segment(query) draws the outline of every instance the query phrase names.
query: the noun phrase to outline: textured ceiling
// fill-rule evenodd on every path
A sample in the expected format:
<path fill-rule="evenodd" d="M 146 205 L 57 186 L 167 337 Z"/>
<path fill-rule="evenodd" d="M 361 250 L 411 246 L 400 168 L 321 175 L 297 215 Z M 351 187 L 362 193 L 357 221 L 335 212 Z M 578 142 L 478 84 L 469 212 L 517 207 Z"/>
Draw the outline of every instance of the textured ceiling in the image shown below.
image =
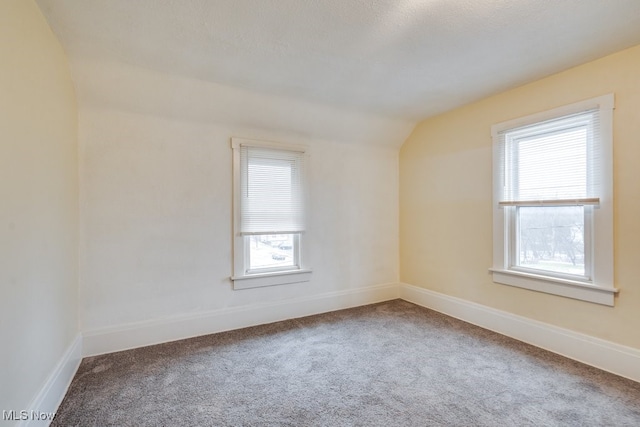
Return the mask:
<path fill-rule="evenodd" d="M 255 91 L 411 120 L 418 120 L 511 87 L 539 78 L 640 43 L 640 0 L 36 0 L 72 61 L 100 60 L 122 63 L 172 75 L 208 81 Z"/>

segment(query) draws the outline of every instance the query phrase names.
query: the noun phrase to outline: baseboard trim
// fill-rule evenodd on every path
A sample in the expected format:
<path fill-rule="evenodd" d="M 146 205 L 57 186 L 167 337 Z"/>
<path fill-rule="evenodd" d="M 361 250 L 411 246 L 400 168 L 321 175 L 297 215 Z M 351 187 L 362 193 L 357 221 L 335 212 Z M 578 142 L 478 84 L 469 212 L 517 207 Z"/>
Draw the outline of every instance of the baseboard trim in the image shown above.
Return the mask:
<path fill-rule="evenodd" d="M 49 426 L 51 422 L 49 415 L 55 413 L 67 392 L 72 380 L 76 373 L 82 358 L 82 337 L 79 333 L 67 349 L 58 363 L 38 393 L 28 407 L 27 419 L 17 423 L 21 427 Z"/>
<path fill-rule="evenodd" d="M 256 304 L 164 319 L 134 323 L 97 330 L 83 332 L 83 356 L 92 356 L 130 349 L 247 327 L 343 309 L 391 300 L 399 298 L 398 283 L 392 283 L 360 288 L 274 302 Z"/>
<path fill-rule="evenodd" d="M 465 300 L 407 284 L 401 283 L 399 287 L 400 298 L 416 304 L 518 340 L 635 381 L 640 382 L 640 350 L 572 331 Z"/>

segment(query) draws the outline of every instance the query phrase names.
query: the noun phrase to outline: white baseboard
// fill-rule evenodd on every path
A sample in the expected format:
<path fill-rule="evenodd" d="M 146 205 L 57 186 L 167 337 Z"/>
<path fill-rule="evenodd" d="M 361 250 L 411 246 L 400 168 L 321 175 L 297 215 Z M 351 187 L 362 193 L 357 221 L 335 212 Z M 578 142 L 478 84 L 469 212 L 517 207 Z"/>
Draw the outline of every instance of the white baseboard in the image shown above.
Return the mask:
<path fill-rule="evenodd" d="M 640 350 L 579 333 L 516 315 L 489 307 L 408 284 L 400 284 L 399 294 L 402 299 L 478 326 L 516 339 L 632 380 L 640 382 Z"/>
<path fill-rule="evenodd" d="M 399 297 L 397 283 L 360 288 L 276 302 L 256 304 L 234 308 L 221 309 L 209 312 L 144 322 L 140 322 L 91 331 L 83 332 L 83 356 L 92 356 L 215 333 L 327 312 L 396 299 Z"/>
<path fill-rule="evenodd" d="M 82 337 L 79 333 L 65 352 L 53 371 L 47 379 L 45 383 L 28 407 L 29 411 L 23 411 L 23 420 L 17 425 L 21 427 L 48 426 L 51 422 L 51 415 L 55 413 L 63 399 L 80 364 L 82 357 Z"/>

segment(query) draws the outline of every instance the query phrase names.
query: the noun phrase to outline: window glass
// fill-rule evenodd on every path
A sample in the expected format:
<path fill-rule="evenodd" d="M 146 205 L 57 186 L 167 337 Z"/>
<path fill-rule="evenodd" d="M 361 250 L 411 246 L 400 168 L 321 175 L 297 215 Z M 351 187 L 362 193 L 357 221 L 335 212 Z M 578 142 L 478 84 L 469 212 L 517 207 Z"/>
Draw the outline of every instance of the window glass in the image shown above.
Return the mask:
<path fill-rule="evenodd" d="M 249 237 L 249 270 L 262 269 L 268 269 L 286 267 L 292 267 L 296 265 L 294 254 L 294 235 L 289 234 L 285 235 L 255 235 Z"/>
<path fill-rule="evenodd" d="M 517 207 L 518 225 L 517 239 L 518 243 L 517 265 L 521 267 L 582 276 L 585 275 L 584 206 L 559 206 L 557 207 Z"/>

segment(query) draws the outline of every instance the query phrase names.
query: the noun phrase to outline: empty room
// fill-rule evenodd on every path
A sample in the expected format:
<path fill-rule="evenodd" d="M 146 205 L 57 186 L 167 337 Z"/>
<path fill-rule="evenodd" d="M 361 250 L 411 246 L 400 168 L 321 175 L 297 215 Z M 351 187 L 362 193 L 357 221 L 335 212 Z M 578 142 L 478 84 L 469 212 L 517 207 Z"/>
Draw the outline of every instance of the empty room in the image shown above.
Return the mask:
<path fill-rule="evenodd" d="M 640 417 L 640 0 L 0 0 L 0 426 L 639 426 Z"/>

